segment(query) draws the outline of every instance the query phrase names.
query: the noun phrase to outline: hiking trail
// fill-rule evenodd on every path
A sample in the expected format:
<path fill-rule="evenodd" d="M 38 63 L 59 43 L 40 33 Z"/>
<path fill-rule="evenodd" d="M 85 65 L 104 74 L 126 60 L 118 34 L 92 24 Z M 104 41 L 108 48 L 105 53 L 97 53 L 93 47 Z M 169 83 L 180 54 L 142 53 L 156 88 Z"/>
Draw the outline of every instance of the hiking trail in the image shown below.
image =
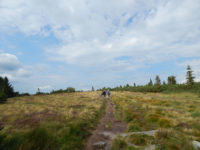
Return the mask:
<path fill-rule="evenodd" d="M 112 139 L 116 136 L 115 135 L 119 134 L 124 132 L 127 126 L 127 124 L 121 121 L 115 119 L 115 106 L 113 102 L 109 99 L 105 99 L 107 100 L 106 112 L 104 116 L 100 121 L 98 125 L 94 131 L 93 131 L 91 136 L 88 139 L 86 144 L 84 148 L 84 150 L 100 150 L 98 149 L 105 150 L 110 150 L 111 148 Z"/>

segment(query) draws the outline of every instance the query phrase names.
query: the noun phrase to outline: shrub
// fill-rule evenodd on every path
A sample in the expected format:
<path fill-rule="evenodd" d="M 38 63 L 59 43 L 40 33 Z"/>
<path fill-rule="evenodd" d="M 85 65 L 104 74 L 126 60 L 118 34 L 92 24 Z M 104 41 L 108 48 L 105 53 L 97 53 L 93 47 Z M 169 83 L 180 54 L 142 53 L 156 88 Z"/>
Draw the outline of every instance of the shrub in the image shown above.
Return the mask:
<path fill-rule="evenodd" d="M 71 87 L 68 87 L 66 90 L 66 92 L 70 93 L 75 92 L 75 88 Z"/>

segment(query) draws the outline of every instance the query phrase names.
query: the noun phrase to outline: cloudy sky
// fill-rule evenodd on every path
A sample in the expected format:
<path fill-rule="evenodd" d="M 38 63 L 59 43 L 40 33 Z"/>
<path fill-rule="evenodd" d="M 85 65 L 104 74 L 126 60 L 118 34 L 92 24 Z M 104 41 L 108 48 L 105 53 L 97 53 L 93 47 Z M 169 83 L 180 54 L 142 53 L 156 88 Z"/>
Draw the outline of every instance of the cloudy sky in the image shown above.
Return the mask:
<path fill-rule="evenodd" d="M 179 82 L 184 82 L 185 78 L 186 66 L 191 65 L 197 79 L 197 81 L 200 77 L 200 0 L 88 0 L 4 0 L 0 0 L 0 76 L 8 76 L 16 91 L 35 93 L 38 87 L 43 91 L 48 91 L 72 86 L 80 90 L 91 89 L 91 85 L 98 89 L 104 86 L 112 86 L 123 85 L 127 83 L 146 84 L 151 77 L 153 80 L 158 73 L 163 81 L 170 75 L 175 75 Z"/>

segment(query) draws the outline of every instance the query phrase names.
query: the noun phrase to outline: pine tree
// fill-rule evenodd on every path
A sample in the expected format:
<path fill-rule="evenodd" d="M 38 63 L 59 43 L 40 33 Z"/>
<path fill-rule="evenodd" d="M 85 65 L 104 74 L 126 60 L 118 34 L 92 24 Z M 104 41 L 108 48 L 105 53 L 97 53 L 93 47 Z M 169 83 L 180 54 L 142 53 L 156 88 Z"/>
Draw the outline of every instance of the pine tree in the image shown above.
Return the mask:
<path fill-rule="evenodd" d="M 176 77 L 174 76 L 169 76 L 168 79 L 168 85 L 175 85 L 176 83 Z"/>
<path fill-rule="evenodd" d="M 94 87 L 92 85 L 92 91 L 94 91 Z"/>
<path fill-rule="evenodd" d="M 9 82 L 7 77 L 5 77 L 4 80 L 4 91 L 6 96 L 7 94 L 7 98 L 9 98 L 15 96 L 14 90 L 12 86 Z"/>
<path fill-rule="evenodd" d="M 155 79 L 155 85 L 161 85 L 161 81 L 159 76 L 157 75 Z"/>
<path fill-rule="evenodd" d="M 148 86 L 152 86 L 153 84 L 151 77 L 150 80 L 148 84 Z"/>
<path fill-rule="evenodd" d="M 6 100 L 8 98 L 13 97 L 17 94 L 14 92 L 14 90 L 12 86 L 9 82 L 8 78 L 6 77 L 4 78 L 0 77 L 0 102 L 2 102 Z"/>
<path fill-rule="evenodd" d="M 2 102 L 6 100 L 6 96 L 4 90 L 4 80 L 1 76 L 0 78 L 0 102 Z"/>
<path fill-rule="evenodd" d="M 136 87 L 136 83 L 134 83 L 134 87 Z"/>
<path fill-rule="evenodd" d="M 196 77 L 193 76 L 193 72 L 190 66 L 188 64 L 187 68 L 187 72 L 186 76 L 187 84 L 188 86 L 192 86 L 194 83 L 194 78 Z"/>

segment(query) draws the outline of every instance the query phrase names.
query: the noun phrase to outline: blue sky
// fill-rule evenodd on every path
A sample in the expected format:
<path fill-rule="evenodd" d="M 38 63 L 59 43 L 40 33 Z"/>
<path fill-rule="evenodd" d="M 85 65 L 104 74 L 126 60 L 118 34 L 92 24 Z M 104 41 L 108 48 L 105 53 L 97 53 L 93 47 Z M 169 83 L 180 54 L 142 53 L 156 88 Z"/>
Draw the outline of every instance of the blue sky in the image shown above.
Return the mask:
<path fill-rule="evenodd" d="M 200 79 L 200 5 L 199 0 L 140 0 L 81 0 L 70 0 L 66 1 L 62 0 L 55 1 L 49 0 L 14 0 L 0 0 L 0 76 L 8 76 L 16 91 L 35 93 L 38 87 L 45 92 L 70 86 L 72 86 L 79 90 L 84 90 L 91 89 L 92 85 L 96 89 L 105 86 L 115 86 L 129 84 L 146 84 L 151 77 L 154 81 L 155 75 L 160 75 L 162 80 L 166 80 L 168 75 L 176 75 L 178 82 L 185 82 L 186 65 L 191 65 L 198 82 Z"/>

